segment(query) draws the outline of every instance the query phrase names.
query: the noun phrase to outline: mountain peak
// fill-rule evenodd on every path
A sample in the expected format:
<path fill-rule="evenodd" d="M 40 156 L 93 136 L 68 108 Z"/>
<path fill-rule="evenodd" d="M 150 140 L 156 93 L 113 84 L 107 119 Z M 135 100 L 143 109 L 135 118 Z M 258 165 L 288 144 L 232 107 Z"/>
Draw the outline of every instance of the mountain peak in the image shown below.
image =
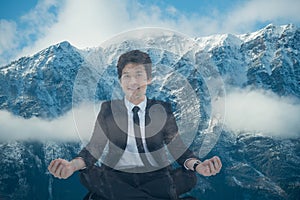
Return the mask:
<path fill-rule="evenodd" d="M 55 44 L 58 46 L 63 46 L 68 47 L 72 45 L 67 41 L 62 41 L 62 42 Z"/>
<path fill-rule="evenodd" d="M 268 24 L 265 28 L 262 29 L 268 30 L 272 30 L 278 28 L 272 23 Z"/>
<path fill-rule="evenodd" d="M 37 53 L 38 54 L 43 54 L 45 52 L 50 52 L 54 53 L 58 52 L 73 51 L 78 51 L 76 50 L 78 49 L 73 46 L 67 41 L 62 41 L 62 42 L 52 45 L 45 49 Z"/>
<path fill-rule="evenodd" d="M 284 25 L 280 26 L 277 26 L 273 24 L 270 24 L 265 27 L 259 30 L 252 33 L 250 33 L 239 35 L 239 38 L 246 42 L 257 39 L 258 38 L 263 38 L 267 39 L 274 38 L 279 38 L 285 33 L 295 33 L 298 28 L 293 24 Z"/>

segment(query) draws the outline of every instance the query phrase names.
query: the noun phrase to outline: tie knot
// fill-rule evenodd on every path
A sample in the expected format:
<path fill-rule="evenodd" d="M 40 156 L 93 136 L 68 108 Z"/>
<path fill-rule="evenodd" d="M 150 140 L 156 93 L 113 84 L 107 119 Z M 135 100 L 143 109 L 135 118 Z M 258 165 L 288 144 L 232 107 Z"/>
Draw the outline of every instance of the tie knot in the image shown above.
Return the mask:
<path fill-rule="evenodd" d="M 138 106 L 134 106 L 132 110 L 134 114 L 137 114 L 140 109 Z"/>

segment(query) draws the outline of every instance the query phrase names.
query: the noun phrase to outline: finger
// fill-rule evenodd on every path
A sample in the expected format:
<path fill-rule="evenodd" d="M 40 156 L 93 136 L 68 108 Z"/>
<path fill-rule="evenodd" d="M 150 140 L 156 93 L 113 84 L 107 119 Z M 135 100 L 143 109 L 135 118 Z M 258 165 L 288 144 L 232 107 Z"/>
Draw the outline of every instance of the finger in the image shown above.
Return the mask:
<path fill-rule="evenodd" d="M 67 167 L 64 166 L 62 169 L 60 174 L 61 178 L 64 178 L 65 180 L 67 173 Z"/>
<path fill-rule="evenodd" d="M 57 160 L 57 159 L 53 160 L 52 160 L 49 165 L 48 168 L 49 170 L 53 168 L 54 165 Z"/>
<path fill-rule="evenodd" d="M 217 160 L 220 167 L 221 168 L 222 167 L 222 163 L 220 158 L 218 157 L 217 156 L 218 159 Z"/>
<path fill-rule="evenodd" d="M 54 174 L 57 168 L 58 164 L 59 163 L 57 159 L 55 160 L 53 160 L 50 164 L 48 168 L 51 173 Z"/>
<path fill-rule="evenodd" d="M 211 175 L 215 175 L 216 173 L 216 171 L 213 161 L 210 161 L 209 164 L 210 171 Z"/>
<path fill-rule="evenodd" d="M 64 165 L 60 163 L 58 166 L 56 171 L 55 172 L 55 177 L 60 178 L 62 178 L 61 173 L 64 166 L 62 166 Z"/>
<path fill-rule="evenodd" d="M 56 159 L 53 165 L 53 168 L 52 168 L 55 173 L 60 165 L 61 165 L 62 159 Z"/>
<path fill-rule="evenodd" d="M 62 163 L 63 160 L 61 159 L 56 159 L 54 165 L 53 163 L 53 168 L 52 168 L 55 174 L 57 174 L 59 171 L 61 167 Z"/>
<path fill-rule="evenodd" d="M 222 165 L 222 163 L 219 157 L 215 156 L 214 159 L 215 165 L 217 172 L 220 172 Z"/>
<path fill-rule="evenodd" d="M 218 159 L 217 157 L 213 157 L 212 161 L 214 166 L 215 171 L 218 173 L 220 168 L 219 164 Z"/>

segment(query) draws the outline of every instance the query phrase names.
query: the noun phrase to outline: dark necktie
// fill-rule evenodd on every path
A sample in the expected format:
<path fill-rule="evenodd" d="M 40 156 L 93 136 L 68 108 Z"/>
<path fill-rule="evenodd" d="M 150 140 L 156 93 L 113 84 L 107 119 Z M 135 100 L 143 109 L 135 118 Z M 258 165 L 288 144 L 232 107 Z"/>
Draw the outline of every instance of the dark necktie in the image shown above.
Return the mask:
<path fill-rule="evenodd" d="M 139 154 L 143 163 L 145 166 L 146 167 L 151 166 L 151 165 L 148 160 L 145 154 L 145 150 L 142 142 L 140 126 L 140 122 L 138 114 L 138 111 L 141 109 L 137 106 L 134 106 L 132 110 L 133 114 L 134 130 L 136 142 Z"/>

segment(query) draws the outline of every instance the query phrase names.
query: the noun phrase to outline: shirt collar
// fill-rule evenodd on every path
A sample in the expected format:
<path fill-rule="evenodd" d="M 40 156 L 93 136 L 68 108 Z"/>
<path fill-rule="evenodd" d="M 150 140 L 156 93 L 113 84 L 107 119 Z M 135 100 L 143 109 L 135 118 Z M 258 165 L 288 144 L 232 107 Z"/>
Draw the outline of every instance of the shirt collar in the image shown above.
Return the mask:
<path fill-rule="evenodd" d="M 147 102 L 147 98 L 145 96 L 145 98 L 140 104 L 136 105 L 132 103 L 125 98 L 124 99 L 125 105 L 127 109 L 127 110 L 131 111 L 132 110 L 134 106 L 138 106 L 142 112 L 145 112 Z"/>

